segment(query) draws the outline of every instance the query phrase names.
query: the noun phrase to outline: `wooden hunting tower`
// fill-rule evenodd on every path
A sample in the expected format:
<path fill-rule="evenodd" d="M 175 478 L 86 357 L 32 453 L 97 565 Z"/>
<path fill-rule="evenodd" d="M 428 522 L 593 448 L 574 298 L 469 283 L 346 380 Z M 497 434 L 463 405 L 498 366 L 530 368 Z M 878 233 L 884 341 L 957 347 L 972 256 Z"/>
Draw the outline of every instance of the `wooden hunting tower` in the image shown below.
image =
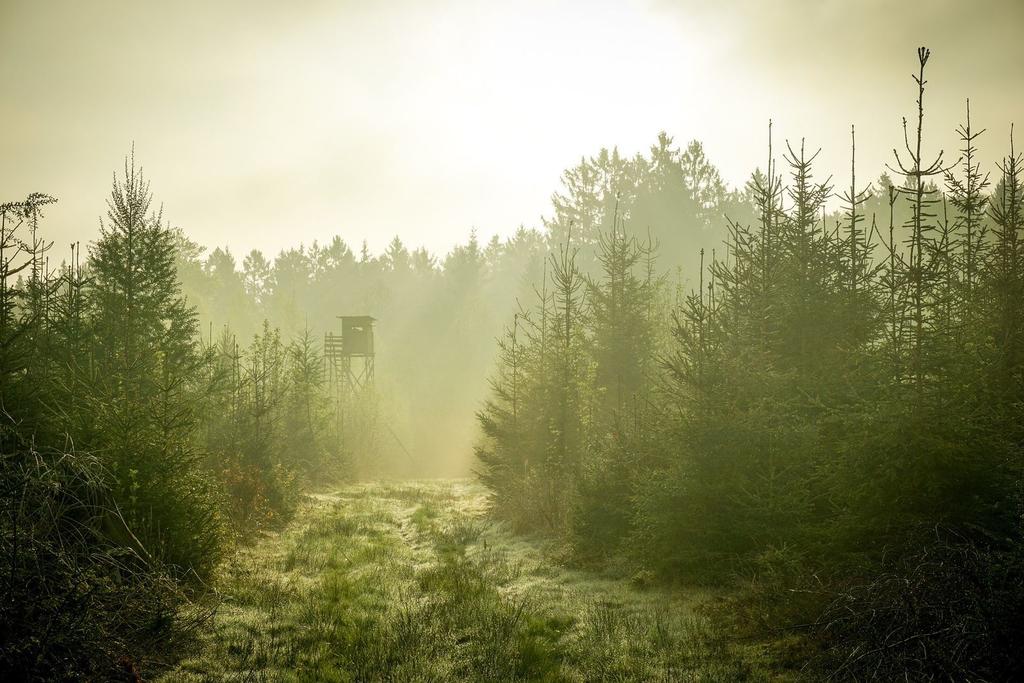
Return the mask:
<path fill-rule="evenodd" d="M 370 316 L 338 316 L 342 323 L 342 331 L 340 335 L 325 333 L 324 357 L 328 373 L 328 382 L 346 394 L 363 388 L 372 383 L 374 376 L 374 351 L 373 328 L 374 318 Z"/>

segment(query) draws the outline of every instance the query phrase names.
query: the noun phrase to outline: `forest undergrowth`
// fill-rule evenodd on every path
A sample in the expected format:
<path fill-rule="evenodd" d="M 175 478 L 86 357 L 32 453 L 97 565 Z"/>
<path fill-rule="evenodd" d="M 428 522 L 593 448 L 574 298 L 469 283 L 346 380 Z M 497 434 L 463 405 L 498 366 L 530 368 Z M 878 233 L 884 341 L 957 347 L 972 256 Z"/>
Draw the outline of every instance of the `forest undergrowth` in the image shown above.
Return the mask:
<path fill-rule="evenodd" d="M 485 490 L 469 481 L 434 481 L 350 485 L 332 493 L 310 496 L 286 531 L 268 533 L 229 562 L 216 588 L 223 599 L 210 626 L 202 631 L 196 652 L 162 677 L 161 681 L 440 681 L 588 681 L 601 680 L 688 681 L 761 680 L 782 675 L 769 672 L 757 645 L 737 645 L 705 612 L 717 598 L 711 591 L 639 586 L 627 579 L 564 566 L 565 553 L 551 542 L 515 536 L 486 516 Z"/>

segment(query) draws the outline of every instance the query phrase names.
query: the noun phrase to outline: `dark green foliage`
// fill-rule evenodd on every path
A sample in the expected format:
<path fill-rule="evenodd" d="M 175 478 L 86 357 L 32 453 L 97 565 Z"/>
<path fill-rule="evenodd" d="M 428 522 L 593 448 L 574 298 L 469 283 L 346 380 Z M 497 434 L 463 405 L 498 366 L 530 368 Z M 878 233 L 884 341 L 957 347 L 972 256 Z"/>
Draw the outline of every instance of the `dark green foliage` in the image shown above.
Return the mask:
<path fill-rule="evenodd" d="M 289 344 L 285 351 L 286 382 L 288 390 L 283 408 L 282 432 L 288 440 L 293 460 L 299 470 L 311 477 L 320 479 L 338 473 L 343 464 L 336 444 L 338 435 L 330 432 L 330 409 L 323 370 L 324 361 L 318 343 L 307 328 Z"/>
<path fill-rule="evenodd" d="M 115 541 L 110 532 L 113 524 L 128 532 L 127 521 L 120 516 L 109 475 L 97 458 L 73 453 L 37 450 L 7 422 L 0 429 L 0 551 L 4 561 L 0 610 L 0 678 L 7 680 L 77 680 L 84 676 L 108 681 L 123 677 L 134 669 L 133 654 L 153 649 L 173 619 L 173 610 L 180 597 L 180 589 L 138 543 Z"/>
<path fill-rule="evenodd" d="M 980 548 L 969 540 L 939 531 L 931 543 L 865 582 L 840 587 L 817 622 L 826 648 L 819 664 L 835 671 L 839 677 L 882 680 L 908 677 L 915 680 L 1017 680 L 1024 672 L 1019 653 L 1024 645 L 1018 623 L 1024 602 L 1019 582 L 1024 563 L 1019 546 L 1011 550 L 993 551 Z"/>
<path fill-rule="evenodd" d="M 232 518 L 243 528 L 287 520 L 298 504 L 300 481 L 337 478 L 343 471 L 342 445 L 333 419 L 336 415 L 327 392 L 319 347 L 307 331 L 287 345 L 282 341 L 280 333 L 265 322 L 261 333 L 255 336 L 247 349 L 240 349 L 234 336 L 226 327 L 212 349 L 213 361 L 209 369 L 215 389 L 206 401 L 210 409 L 203 421 L 203 430 L 211 468 L 217 472 L 228 493 Z"/>
<path fill-rule="evenodd" d="M 777 168 L 770 141 L 767 170 L 755 173 L 746 191 L 751 206 L 734 220 L 721 250 L 701 250 L 696 291 L 678 298 L 669 326 L 655 281 L 630 275 L 644 253 L 618 233 L 618 219 L 606 200 L 621 186 L 628 219 L 642 216 L 618 157 L 596 160 L 604 175 L 578 169 L 568 176 L 585 234 L 607 236 L 590 238 L 603 277 L 590 282 L 587 314 L 574 363 L 591 368 L 575 399 L 589 417 L 571 481 L 559 480 L 559 496 L 572 500 L 575 513 L 560 525 L 583 557 L 619 553 L 669 579 L 747 586 L 733 614 L 760 635 L 790 627 L 807 634 L 817 671 L 859 678 L 1008 678 L 1020 672 L 1013 615 L 1024 598 L 1020 588 L 1022 422 L 1024 355 L 1024 281 L 1022 159 L 1011 144 L 992 194 L 976 160 L 978 132 L 968 119 L 959 130 L 964 154 L 955 168 L 925 154 L 924 102 L 927 49 L 918 52 L 916 121 L 905 128 L 906 150 L 893 169 L 905 177 L 898 187 L 884 175 L 877 188 L 858 189 L 854 162 L 841 213 L 829 215 L 830 180 L 815 180 L 812 153 L 786 143 L 787 180 Z M 498 511 L 517 505 L 519 518 L 540 514 L 541 505 L 512 499 L 512 491 L 534 491 L 517 463 L 534 462 L 539 445 L 507 427 L 510 373 L 541 387 L 564 365 L 538 363 L 539 354 L 501 355 L 493 400 L 481 414 L 483 481 L 493 490 Z M 666 139 L 652 156 L 670 196 L 699 197 L 705 184 L 723 205 L 712 176 L 703 186 L 676 167 Z M 557 414 L 559 393 L 516 391 L 514 415 Z M 544 298 L 532 317 L 551 315 Z M 573 205 L 556 198 L 559 216 Z M 943 175 L 948 196 L 932 182 Z M 689 212 L 682 201 L 671 212 Z"/>
<path fill-rule="evenodd" d="M 658 331 L 658 317 L 662 281 L 654 273 L 654 248 L 650 243 L 642 244 L 615 221 L 610 231 L 600 235 L 598 258 L 601 275 L 588 281 L 589 317 L 589 358 L 593 366 L 590 433 L 587 443 L 589 457 L 584 460 L 578 479 L 579 496 L 572 526 L 583 547 L 602 553 L 614 550 L 629 531 L 629 502 L 635 482 L 635 474 L 643 470 L 648 449 L 645 441 L 651 433 L 648 425 Z"/>
<path fill-rule="evenodd" d="M 475 452 L 481 466 L 477 476 L 496 496 L 496 502 L 503 511 L 504 516 L 521 523 L 527 512 L 527 477 L 530 470 L 529 445 L 531 417 L 521 411 L 528 386 L 526 382 L 527 352 L 532 348 L 525 344 L 525 332 L 521 332 L 521 316 L 524 323 L 528 321 L 527 315 L 516 313 L 512 327 L 498 339 L 498 368 L 491 380 L 491 395 L 477 415 L 479 424 L 486 441 L 477 446 Z"/>
<path fill-rule="evenodd" d="M 198 426 L 197 399 L 205 389 L 195 382 L 204 361 L 199 348 L 196 316 L 181 294 L 176 271 L 176 242 L 174 233 L 162 223 L 159 215 L 149 213 L 151 195 L 140 171 L 126 162 L 124 180 L 115 180 L 107 217 L 89 260 L 91 282 L 85 293 L 93 341 L 87 365 L 83 359 L 78 370 L 81 387 L 87 390 L 85 405 L 93 420 L 90 430 L 75 439 L 80 447 L 101 455 L 113 474 L 125 515 L 148 550 L 164 561 L 188 571 L 207 573 L 218 560 L 219 530 L 212 484 L 198 466 L 201 456 L 194 437 Z"/>
<path fill-rule="evenodd" d="M 540 527 L 550 530 L 565 529 L 572 515 L 572 497 L 564 495 L 579 483 L 585 445 L 586 425 L 590 418 L 585 388 L 591 373 L 590 364 L 581 356 L 587 342 L 584 333 L 584 277 L 576 263 L 576 250 L 569 241 L 550 257 L 550 282 L 545 271 L 545 282 L 538 294 L 538 310 L 516 315 L 513 329 L 507 331 L 500 343 L 503 371 L 493 379 L 494 397 L 478 415 L 487 440 L 477 446 L 477 455 L 484 467 L 481 475 L 496 491 L 504 515 L 520 528 Z"/>
<path fill-rule="evenodd" d="M 1 554 L 5 565 L 0 672 L 6 678 L 132 678 L 142 657 L 161 648 L 179 621 L 179 607 L 209 578 L 226 548 L 228 518 L 241 526 L 287 516 L 298 502 L 298 476 L 337 472 L 339 434 L 332 432 L 319 350 L 308 333 L 288 345 L 267 325 L 242 355 L 228 334 L 218 348 L 200 341 L 196 312 L 183 296 L 178 273 L 186 275 L 198 249 L 149 210 L 151 197 L 141 172 L 127 159 L 123 177 L 115 177 L 106 220 L 84 263 L 77 243 L 65 264 L 51 270 L 39 229 L 42 207 L 54 200 L 41 194 L 0 206 L 0 432 Z M 229 281 L 233 267 L 217 271 Z"/>
<path fill-rule="evenodd" d="M 57 200 L 39 193 L 34 193 L 23 201 L 0 204 L 0 407 L 5 411 L 13 411 L 30 401 L 38 400 L 40 387 L 32 375 L 43 368 L 39 353 L 47 339 L 46 303 L 55 286 L 46 278 L 44 257 L 51 245 L 44 242 L 37 233 L 43 207 Z M 26 415 L 18 415 L 22 419 L 27 419 Z"/>
<path fill-rule="evenodd" d="M 0 607 L 0 676 L 6 680 L 77 679 L 85 675 L 104 680 L 132 674 L 140 653 L 153 650 L 165 636 L 183 592 L 176 580 L 192 567 L 173 562 L 195 558 L 197 568 L 208 567 L 218 554 L 205 538 L 195 547 L 195 533 L 212 531 L 203 525 L 205 508 L 187 509 L 191 473 L 178 467 L 163 483 L 183 495 L 177 509 L 155 504 L 142 508 L 139 504 L 173 462 L 140 463 L 140 468 L 123 468 L 126 453 L 104 445 L 116 443 L 118 433 L 110 425 L 127 428 L 142 420 L 117 422 L 118 416 L 141 414 L 99 387 L 98 318 L 89 270 L 80 264 L 76 244 L 70 263 L 55 273 L 48 270 L 43 256 L 48 248 L 38 235 L 40 208 L 52 199 L 34 194 L 25 202 L 3 205 L 3 253 L 0 259 L 0 332 L 4 353 L 0 361 L 0 505 L 0 555 L 4 559 L 3 601 Z M 169 385 L 168 362 L 133 375 L 123 372 L 117 376 L 136 389 L 145 386 L 165 400 L 151 402 L 150 419 L 170 433 L 174 403 Z M 174 515 L 190 514 L 196 529 L 183 529 Z M 173 267 L 163 285 L 173 289 Z M 119 473 L 130 475 L 132 484 L 118 478 Z M 153 534 L 156 521 L 167 523 Z"/>

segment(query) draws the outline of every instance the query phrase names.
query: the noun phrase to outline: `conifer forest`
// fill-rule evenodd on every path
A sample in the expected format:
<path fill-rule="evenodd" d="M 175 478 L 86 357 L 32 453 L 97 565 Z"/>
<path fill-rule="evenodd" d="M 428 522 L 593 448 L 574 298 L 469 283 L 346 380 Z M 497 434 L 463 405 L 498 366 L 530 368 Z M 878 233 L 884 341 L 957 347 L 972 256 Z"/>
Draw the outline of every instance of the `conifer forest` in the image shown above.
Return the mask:
<path fill-rule="evenodd" d="M 877 3 L 732 0 L 718 9 L 695 2 L 368 3 L 92 3 L 0 1 L 0 519 L 0 681 L 1022 681 L 1024 676 L 1024 135 L 1012 125 L 1024 111 L 1024 7 L 1014 1 Z"/>

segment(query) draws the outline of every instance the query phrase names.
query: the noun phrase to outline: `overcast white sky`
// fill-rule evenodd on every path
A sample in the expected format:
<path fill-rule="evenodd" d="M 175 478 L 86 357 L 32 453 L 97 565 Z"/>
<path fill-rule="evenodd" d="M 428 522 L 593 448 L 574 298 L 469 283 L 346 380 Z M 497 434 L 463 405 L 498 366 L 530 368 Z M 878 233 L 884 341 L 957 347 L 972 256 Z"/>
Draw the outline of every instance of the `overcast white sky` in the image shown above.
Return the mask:
<path fill-rule="evenodd" d="M 502 3 L 473 0 L 148 2 L 0 0 L 0 201 L 43 190 L 61 201 L 49 210 L 46 231 L 60 250 L 70 241 L 94 239 L 112 175 L 133 143 L 167 217 L 205 246 L 229 245 L 237 255 L 255 247 L 269 252 L 338 234 L 355 246 L 365 238 L 377 252 L 394 236 L 443 254 L 475 227 L 483 238 L 539 223 L 563 169 L 606 145 L 629 153 L 644 150 L 663 128 L 681 143 L 699 137 L 729 183 L 739 184 L 764 160 L 767 120 L 774 117 L 778 136 L 825 147 L 820 160 L 840 185 L 848 182 L 848 126 L 857 124 L 860 175 L 874 179 L 901 138 L 900 117 L 913 114 L 916 45 L 931 45 L 929 147 L 956 147 L 952 132 L 969 95 L 976 122 L 990 129 L 980 143 L 988 160 L 1003 152 L 1010 122 L 1024 113 L 1024 3 L 1017 0 L 847 1 L 529 0 Z"/>

